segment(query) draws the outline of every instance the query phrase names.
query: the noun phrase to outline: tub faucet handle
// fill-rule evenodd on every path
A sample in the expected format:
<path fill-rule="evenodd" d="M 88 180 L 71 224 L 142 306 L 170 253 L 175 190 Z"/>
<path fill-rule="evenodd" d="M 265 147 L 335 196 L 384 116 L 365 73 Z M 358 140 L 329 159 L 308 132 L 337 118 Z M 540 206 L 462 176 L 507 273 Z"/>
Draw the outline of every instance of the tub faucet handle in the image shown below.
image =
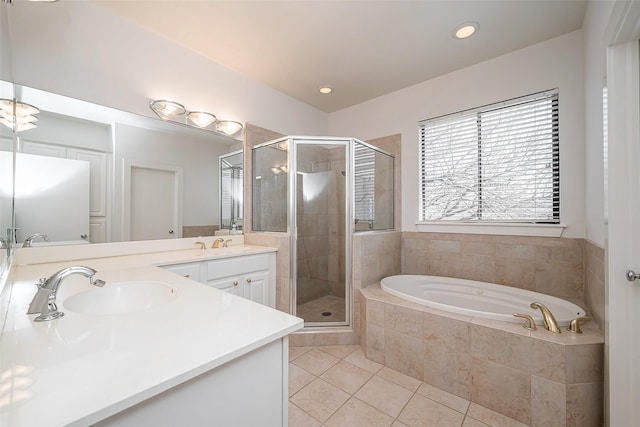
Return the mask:
<path fill-rule="evenodd" d="M 570 324 L 567 330 L 574 333 L 581 334 L 582 332 L 580 326 L 582 324 L 587 322 L 591 320 L 591 318 L 589 317 L 578 317 L 578 318 L 571 320 Z"/>
<path fill-rule="evenodd" d="M 516 317 L 525 319 L 525 321 L 522 325 L 525 329 L 532 330 L 537 330 L 534 320 L 530 315 L 519 313 L 514 313 L 513 316 Z"/>

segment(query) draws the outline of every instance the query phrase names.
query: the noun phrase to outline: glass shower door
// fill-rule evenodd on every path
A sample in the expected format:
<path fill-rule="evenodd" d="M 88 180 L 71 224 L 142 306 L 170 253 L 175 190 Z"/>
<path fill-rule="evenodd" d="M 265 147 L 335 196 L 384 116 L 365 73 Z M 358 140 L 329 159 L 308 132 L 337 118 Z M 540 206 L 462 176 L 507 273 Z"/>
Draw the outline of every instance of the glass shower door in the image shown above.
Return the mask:
<path fill-rule="evenodd" d="M 304 319 L 307 326 L 347 325 L 350 318 L 350 285 L 347 279 L 350 275 L 350 270 L 347 246 L 350 242 L 350 230 L 346 230 L 348 214 L 347 192 L 348 186 L 348 141 L 308 140 L 294 140 L 296 172 L 294 185 L 295 191 L 295 240 L 293 238 L 295 255 L 295 293 L 296 315 Z"/>

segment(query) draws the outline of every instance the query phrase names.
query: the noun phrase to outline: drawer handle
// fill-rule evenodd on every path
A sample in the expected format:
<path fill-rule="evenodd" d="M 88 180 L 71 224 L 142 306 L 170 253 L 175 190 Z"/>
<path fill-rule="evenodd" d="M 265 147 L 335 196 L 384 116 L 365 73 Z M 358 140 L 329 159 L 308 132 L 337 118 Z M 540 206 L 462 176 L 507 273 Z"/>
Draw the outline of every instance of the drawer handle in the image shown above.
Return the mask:
<path fill-rule="evenodd" d="M 233 286 L 238 286 L 239 282 L 238 284 L 238 281 L 234 281 L 233 284 Z"/>
<path fill-rule="evenodd" d="M 251 278 L 247 278 L 246 281 L 247 283 L 251 283 L 252 282 Z"/>

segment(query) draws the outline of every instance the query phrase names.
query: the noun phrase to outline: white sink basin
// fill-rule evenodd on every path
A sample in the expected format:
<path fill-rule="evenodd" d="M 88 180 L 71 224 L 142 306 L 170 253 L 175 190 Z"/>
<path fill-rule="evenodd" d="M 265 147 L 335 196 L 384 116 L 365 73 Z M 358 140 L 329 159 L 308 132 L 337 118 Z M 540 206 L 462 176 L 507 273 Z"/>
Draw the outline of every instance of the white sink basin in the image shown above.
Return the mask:
<path fill-rule="evenodd" d="M 177 290 L 166 283 L 149 281 L 130 281 L 124 282 L 107 283 L 103 288 L 94 288 L 81 292 L 66 299 L 63 303 L 64 308 L 72 312 L 94 315 L 116 315 L 144 311 L 168 303 L 177 297 Z"/>

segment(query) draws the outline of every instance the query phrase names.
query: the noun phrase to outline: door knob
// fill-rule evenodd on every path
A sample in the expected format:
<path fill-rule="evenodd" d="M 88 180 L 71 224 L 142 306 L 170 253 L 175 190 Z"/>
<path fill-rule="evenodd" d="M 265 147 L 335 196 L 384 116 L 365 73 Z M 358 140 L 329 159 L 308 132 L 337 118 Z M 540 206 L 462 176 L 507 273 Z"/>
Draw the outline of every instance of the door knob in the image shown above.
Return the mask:
<path fill-rule="evenodd" d="M 633 270 L 627 270 L 626 273 L 626 277 L 628 281 L 632 282 L 636 280 L 640 279 L 640 273 L 637 273 Z"/>

